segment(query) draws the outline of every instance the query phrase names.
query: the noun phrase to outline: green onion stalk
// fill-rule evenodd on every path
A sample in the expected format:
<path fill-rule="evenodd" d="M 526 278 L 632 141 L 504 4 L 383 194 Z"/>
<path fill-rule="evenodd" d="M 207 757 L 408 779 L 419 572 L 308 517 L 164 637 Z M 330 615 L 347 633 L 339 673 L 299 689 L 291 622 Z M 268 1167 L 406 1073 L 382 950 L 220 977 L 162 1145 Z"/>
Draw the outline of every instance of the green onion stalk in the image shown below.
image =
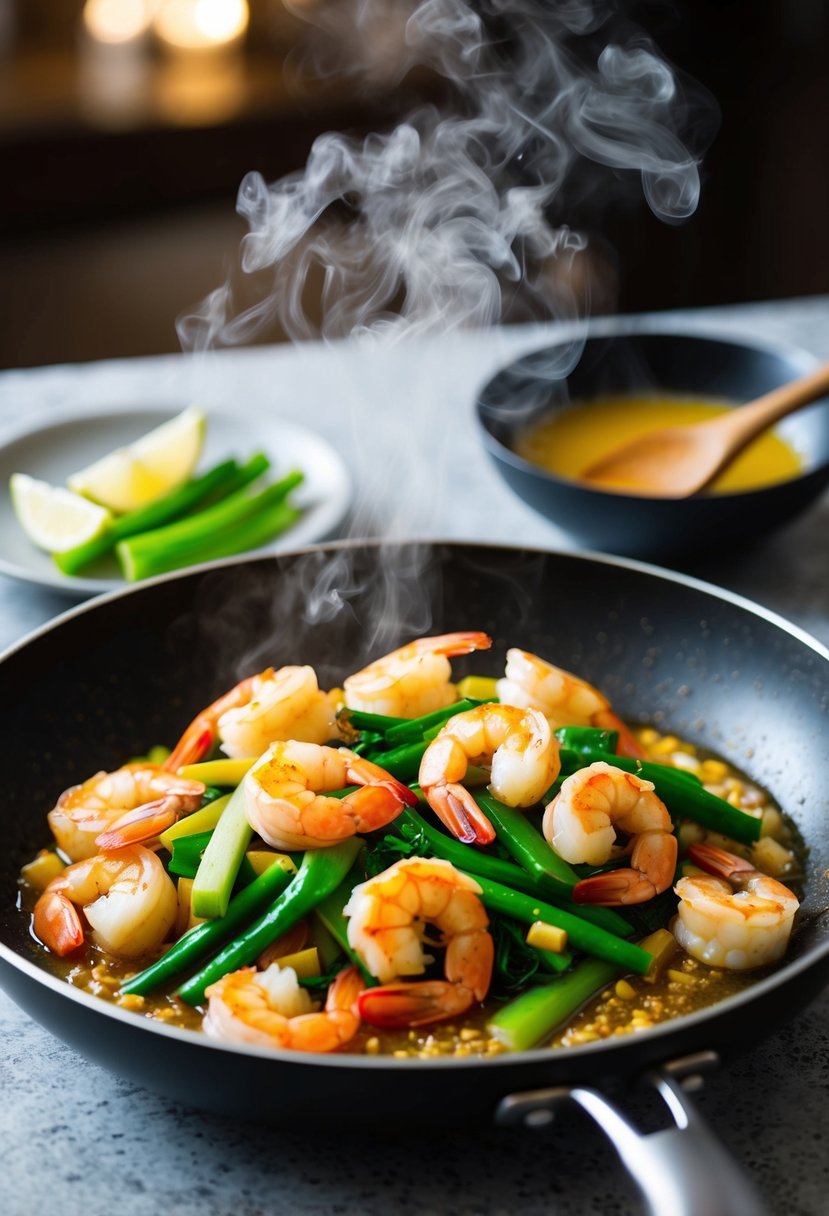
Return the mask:
<path fill-rule="evenodd" d="M 191 479 L 148 505 L 116 516 L 100 536 L 53 556 L 57 565 L 65 574 L 74 575 L 91 562 L 112 550 L 118 542 L 158 528 L 184 516 L 209 499 L 224 498 L 250 483 L 266 471 L 271 463 L 259 452 L 241 467 L 234 458 L 218 464 L 200 476 Z"/>

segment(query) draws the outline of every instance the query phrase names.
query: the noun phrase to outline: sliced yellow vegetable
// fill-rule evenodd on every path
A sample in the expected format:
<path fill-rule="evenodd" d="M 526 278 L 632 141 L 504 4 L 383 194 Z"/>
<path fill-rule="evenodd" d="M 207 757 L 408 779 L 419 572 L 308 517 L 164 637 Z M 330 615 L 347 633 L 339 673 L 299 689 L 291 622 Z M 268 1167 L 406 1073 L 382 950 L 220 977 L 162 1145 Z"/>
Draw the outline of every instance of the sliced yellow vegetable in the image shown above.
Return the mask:
<path fill-rule="evenodd" d="M 194 916 L 192 910 L 192 889 L 193 879 L 181 876 L 177 880 L 178 910 L 175 931 L 177 939 L 194 926 L 203 923 L 203 919 Z"/>
<path fill-rule="evenodd" d="M 235 759 L 219 759 L 183 766 L 177 770 L 179 776 L 189 779 L 201 781 L 210 786 L 227 787 L 234 787 L 239 785 L 258 757 Z"/>
<path fill-rule="evenodd" d="M 567 946 L 567 933 L 562 929 L 542 921 L 536 921 L 530 927 L 526 935 L 527 944 L 535 948 L 561 954 Z"/>
<path fill-rule="evenodd" d="M 22 867 L 21 875 L 25 882 L 39 891 L 43 891 L 53 879 L 63 872 L 66 867 L 58 855 L 53 851 L 44 849 L 40 851 L 32 861 Z"/>
<path fill-rule="evenodd" d="M 495 678 L 480 676 L 467 676 L 460 680 L 456 686 L 460 699 L 467 698 L 484 701 L 489 701 L 497 699 L 496 682 Z"/>
<path fill-rule="evenodd" d="M 249 850 L 246 855 L 257 877 L 273 865 L 278 865 L 288 873 L 296 873 L 296 867 L 291 857 L 286 854 L 270 851 L 264 850 Z"/>
<path fill-rule="evenodd" d="M 655 981 L 663 972 L 678 948 L 676 940 L 672 933 L 667 929 L 661 928 L 639 942 L 639 946 L 652 955 L 652 962 L 644 978 L 649 981 Z"/>
<path fill-rule="evenodd" d="M 311 978 L 319 976 L 321 972 L 318 952 L 316 947 L 312 946 L 303 950 L 272 960 L 282 969 L 290 967 L 294 970 L 298 978 Z"/>
<path fill-rule="evenodd" d="M 172 851 L 173 841 L 180 837 L 208 831 L 214 829 L 230 799 L 230 795 L 224 795 L 210 803 L 206 806 L 179 820 L 158 837 L 166 850 Z"/>

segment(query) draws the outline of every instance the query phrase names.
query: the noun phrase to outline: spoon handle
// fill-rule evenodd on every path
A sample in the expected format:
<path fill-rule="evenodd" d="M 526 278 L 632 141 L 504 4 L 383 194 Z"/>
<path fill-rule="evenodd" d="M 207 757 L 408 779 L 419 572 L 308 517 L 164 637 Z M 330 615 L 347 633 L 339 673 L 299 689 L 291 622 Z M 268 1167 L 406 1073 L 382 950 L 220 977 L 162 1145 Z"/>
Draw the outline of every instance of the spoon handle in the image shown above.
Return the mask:
<path fill-rule="evenodd" d="M 782 386 L 757 399 L 750 405 L 734 408 L 715 420 L 718 430 L 729 437 L 733 443 L 742 447 L 757 435 L 777 421 L 805 405 L 829 393 L 829 364 L 824 364 L 810 374 Z"/>

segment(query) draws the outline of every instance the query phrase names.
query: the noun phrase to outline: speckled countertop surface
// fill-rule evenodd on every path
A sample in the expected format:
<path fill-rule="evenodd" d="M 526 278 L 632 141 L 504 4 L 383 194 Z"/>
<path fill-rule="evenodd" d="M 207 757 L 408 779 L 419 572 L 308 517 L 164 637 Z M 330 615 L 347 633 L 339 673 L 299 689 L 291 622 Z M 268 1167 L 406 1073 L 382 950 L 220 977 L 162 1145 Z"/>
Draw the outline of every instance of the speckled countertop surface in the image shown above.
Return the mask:
<path fill-rule="evenodd" d="M 50 1209 L 66 1216 L 156 1216 L 245 1216 L 307 1214 L 453 1213 L 457 1216 L 630 1214 L 640 1211 L 639 1200 L 602 1136 L 575 1111 L 541 1131 L 429 1132 L 413 1138 L 274 1132 L 189 1110 L 113 1076 L 69 1050 L 0 994 L 2 1211 L 14 1216 Z M 567 549 L 568 538 L 512 497 L 494 477 L 467 425 L 476 386 L 512 354 L 545 343 L 550 332 L 534 327 L 437 339 L 416 351 L 400 348 L 379 354 L 347 348 L 263 349 L 215 354 L 196 362 L 174 357 L 8 372 L 0 376 L 0 435 L 28 415 L 45 417 L 76 406 L 162 401 L 246 402 L 327 434 L 344 456 L 361 491 L 346 528 L 365 535 L 381 519 L 399 535 L 496 540 Z M 765 1197 L 770 1212 L 814 1216 L 826 1211 L 829 1165 L 825 1136 L 829 1079 L 829 992 L 726 1069 L 710 1075 L 696 1105 Z M 697 561 L 681 568 L 741 593 L 785 615 L 829 645 L 829 579 L 827 575 L 828 497 L 806 515 L 743 553 Z M 659 316 L 658 324 L 795 346 L 829 359 L 829 297 Z M 0 576 L 0 644 L 10 643 L 71 604 L 66 596 Z M 422 472 L 437 442 L 463 452 L 463 462 L 444 464 L 442 493 L 423 496 Z M 389 460 L 404 433 L 411 438 L 404 462 Z M 646 1120 L 645 1097 L 632 1095 L 630 1113 Z M 369 410 L 371 426 L 358 425 Z"/>

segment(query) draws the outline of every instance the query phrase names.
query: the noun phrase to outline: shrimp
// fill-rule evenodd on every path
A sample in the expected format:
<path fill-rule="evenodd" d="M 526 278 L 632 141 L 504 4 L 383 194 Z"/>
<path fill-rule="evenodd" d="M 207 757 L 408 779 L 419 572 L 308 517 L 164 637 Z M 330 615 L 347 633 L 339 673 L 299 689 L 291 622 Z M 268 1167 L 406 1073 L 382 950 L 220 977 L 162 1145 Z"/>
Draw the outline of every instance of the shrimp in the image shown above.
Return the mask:
<path fill-rule="evenodd" d="M 185 730 L 165 764 L 172 771 L 204 759 L 218 740 L 227 756 L 241 758 L 261 755 L 273 741 L 293 739 L 321 744 L 338 736 L 334 703 L 327 693 L 319 689 L 316 674 L 311 666 L 286 666 L 276 670 L 272 667 L 245 679 L 200 712 Z"/>
<path fill-rule="evenodd" d="M 451 669 L 448 657 L 489 649 L 492 643 L 490 637 L 484 633 L 467 631 L 417 639 L 376 660 L 364 669 L 346 678 L 343 687 L 346 708 L 411 719 L 445 707 L 458 700 L 456 691 L 451 682 Z"/>
<path fill-rule="evenodd" d="M 600 865 L 610 858 L 618 829 L 629 836 L 630 868 L 619 868 L 581 880 L 574 887 L 572 897 L 575 902 L 608 905 L 643 903 L 668 888 L 674 878 L 678 843 L 672 832 L 672 821 L 664 804 L 654 792 L 654 784 L 604 762 L 595 762 L 564 780 L 559 794 L 546 807 L 542 824 L 543 834 L 556 852 L 568 862 Z"/>
<path fill-rule="evenodd" d="M 362 1020 L 383 1028 L 419 1026 L 457 1016 L 485 998 L 489 988 L 495 952 L 478 884 L 445 860 L 410 858 L 398 861 L 382 873 L 355 887 L 343 913 L 349 917 L 348 940 L 368 969 L 384 985 L 363 991 L 357 1002 Z M 390 982 L 400 977 L 422 975 L 429 959 L 423 952 L 425 923 L 430 923 L 441 932 L 441 944 L 445 946 L 445 979 L 398 984 Z"/>
<path fill-rule="evenodd" d="M 133 845 L 108 854 L 90 857 L 72 864 L 48 884 L 34 907 L 33 932 L 56 955 L 65 956 L 79 950 L 84 944 L 86 933 L 78 908 L 82 909 L 85 920 L 92 931 L 92 942 L 108 953 L 122 959 L 138 958 L 156 950 L 166 939 L 177 919 L 177 890 L 156 854 L 140 845 Z"/>
<path fill-rule="evenodd" d="M 497 695 L 502 703 L 539 709 L 548 719 L 553 729 L 565 726 L 592 726 L 619 732 L 618 754 L 644 759 L 645 753 L 628 728 L 612 710 L 609 700 L 597 689 L 579 677 L 555 666 L 527 651 L 511 647 L 507 653 L 505 675 L 496 684 Z"/>
<path fill-rule="evenodd" d="M 353 1038 L 361 1024 L 355 1003 L 364 986 L 358 969 L 351 966 L 340 971 L 329 989 L 324 1010 L 314 1010 L 310 995 L 298 984 L 295 971 L 289 967 L 281 968 L 275 963 L 260 973 L 250 966 L 226 975 L 205 990 L 209 1005 L 203 1023 L 203 1030 L 212 1037 L 261 1047 L 300 1051 L 329 1052 L 344 1046 Z"/>
<path fill-rule="evenodd" d="M 688 847 L 691 860 L 712 873 L 679 879 L 674 888 L 680 899 L 677 916 L 672 926 L 675 937 L 686 952 L 707 965 L 730 970 L 751 970 L 779 960 L 786 951 L 799 901 L 787 887 L 772 877 L 757 871 L 750 863 L 720 848 L 705 843 Z"/>
<path fill-rule="evenodd" d="M 419 783 L 428 803 L 451 832 L 465 842 L 490 843 L 495 834 L 489 821 L 466 788 L 461 783 L 470 764 L 491 766 L 489 789 L 495 797 L 511 806 L 528 807 L 539 801 L 558 775 L 560 767 L 558 744 L 544 715 L 540 711 L 492 703 L 481 705 L 452 717 L 426 749 L 420 765 Z"/>
<path fill-rule="evenodd" d="M 179 818 L 199 808 L 205 789 L 204 783 L 182 778 L 158 766 L 135 761 L 109 773 L 99 772 L 82 783 L 65 790 L 48 816 L 48 821 L 58 847 L 74 862 L 94 856 L 97 852 L 151 841 Z"/>
<path fill-rule="evenodd" d="M 329 847 L 353 835 L 383 827 L 397 817 L 404 805 L 416 806 L 418 798 L 410 789 L 377 765 L 345 749 L 294 741 L 280 741 L 273 744 L 244 778 L 247 821 L 269 845 L 282 850 L 303 850 Z M 340 789 L 349 784 L 358 784 L 360 788 L 343 798 L 327 797 L 324 792 Z"/>

